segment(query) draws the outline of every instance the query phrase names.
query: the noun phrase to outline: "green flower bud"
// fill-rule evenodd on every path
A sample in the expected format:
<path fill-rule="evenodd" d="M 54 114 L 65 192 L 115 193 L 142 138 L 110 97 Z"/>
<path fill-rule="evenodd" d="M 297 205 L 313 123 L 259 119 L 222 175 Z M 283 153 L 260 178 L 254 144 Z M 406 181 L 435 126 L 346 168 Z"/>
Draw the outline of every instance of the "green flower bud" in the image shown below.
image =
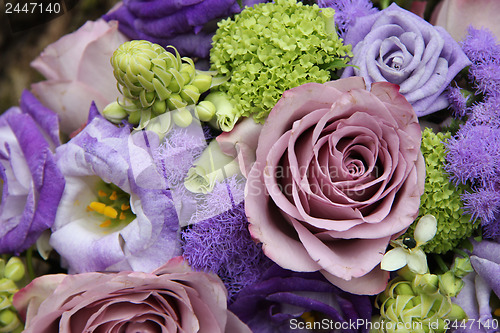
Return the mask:
<path fill-rule="evenodd" d="M 455 297 L 461 290 L 464 284 L 464 283 L 461 278 L 456 277 L 454 273 L 451 271 L 447 271 L 446 273 L 439 275 L 439 289 L 442 294 L 452 297 Z"/>
<path fill-rule="evenodd" d="M 200 93 L 204 93 L 210 89 L 212 82 L 212 77 L 211 75 L 203 74 L 197 74 L 194 78 L 190 83 L 192 85 L 197 87 Z"/>
<path fill-rule="evenodd" d="M 23 328 L 21 323 L 15 312 L 8 309 L 5 309 L 0 311 L 0 332 L 11 332 L 9 333 L 21 332 Z"/>
<path fill-rule="evenodd" d="M 184 86 L 180 94 L 180 95 L 184 101 L 185 101 L 189 104 L 196 104 L 198 101 L 200 96 L 200 92 L 198 88 L 196 86 L 192 85 L 188 85 Z"/>
<path fill-rule="evenodd" d="M 459 278 L 462 278 L 473 271 L 473 268 L 470 261 L 470 258 L 464 258 L 456 257 L 455 260 L 451 270 L 454 274 L 456 276 Z"/>
<path fill-rule="evenodd" d="M 234 126 L 239 119 L 240 115 L 229 100 L 226 94 L 222 92 L 211 92 L 204 100 L 211 102 L 215 105 L 216 109 L 215 116 L 216 114 L 216 119 L 215 126 L 226 132 L 231 131 Z"/>
<path fill-rule="evenodd" d="M 109 104 L 103 109 L 102 114 L 105 118 L 112 122 L 117 124 L 121 123 L 121 121 L 127 117 L 128 117 L 128 113 L 127 112 L 118 102 L 113 102 Z"/>
<path fill-rule="evenodd" d="M 172 114 L 174 112 L 170 112 L 163 114 L 154 118 L 149 122 L 145 128 L 146 130 L 151 131 L 157 133 L 161 141 L 169 130 L 172 128 L 173 123 Z"/>
<path fill-rule="evenodd" d="M 157 115 L 159 115 L 165 113 L 167 110 L 167 105 L 165 101 L 163 100 L 157 100 L 153 103 L 152 107 L 152 111 Z"/>
<path fill-rule="evenodd" d="M 6 292 L 12 294 L 14 294 L 18 289 L 15 283 L 11 280 L 7 278 L 1 278 L 0 281 L 0 292 Z"/>
<path fill-rule="evenodd" d="M 211 120 L 214 116 L 216 111 L 216 107 L 215 106 L 212 102 L 204 100 L 199 103 L 195 108 L 195 114 L 201 122 L 202 121 L 207 122 Z"/>
<path fill-rule="evenodd" d="M 140 123 L 141 117 L 141 112 L 139 111 L 134 112 L 130 113 L 128 118 L 128 122 L 133 125 L 138 125 Z"/>
<path fill-rule="evenodd" d="M 168 105 L 169 110 L 175 110 L 183 108 L 188 104 L 183 100 L 181 96 L 177 94 L 172 94 L 167 102 L 167 107 Z"/>
<path fill-rule="evenodd" d="M 195 69 L 194 64 L 193 64 L 191 59 L 189 58 L 182 58 L 185 59 L 190 59 L 188 60 L 192 63 L 183 63 L 181 66 L 180 72 L 184 79 L 184 82 L 189 83 L 194 79 L 195 75 Z"/>
<path fill-rule="evenodd" d="M 186 127 L 190 125 L 193 119 L 193 118 L 190 112 L 187 108 L 179 108 L 179 109 L 172 111 L 172 118 L 175 124 L 180 127 Z"/>
<path fill-rule="evenodd" d="M 417 274 L 414 279 L 413 282 L 413 286 L 417 293 L 421 293 L 430 294 L 437 292 L 438 290 L 439 279 L 437 275 L 428 273 L 424 274 Z"/>
<path fill-rule="evenodd" d="M 5 267 L 4 276 L 9 279 L 15 282 L 20 281 L 24 276 L 26 271 L 23 263 L 20 258 L 16 257 L 11 257 L 7 263 Z"/>

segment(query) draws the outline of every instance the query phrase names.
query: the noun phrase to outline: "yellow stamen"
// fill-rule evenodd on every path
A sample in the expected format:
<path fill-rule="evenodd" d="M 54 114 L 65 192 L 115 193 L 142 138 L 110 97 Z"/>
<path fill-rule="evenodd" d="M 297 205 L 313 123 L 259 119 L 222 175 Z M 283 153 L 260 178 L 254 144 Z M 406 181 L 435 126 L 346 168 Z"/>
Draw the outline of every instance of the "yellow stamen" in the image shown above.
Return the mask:
<path fill-rule="evenodd" d="M 121 206 L 121 210 L 124 211 L 129 209 L 131 207 L 129 205 L 123 204 Z"/>
<path fill-rule="evenodd" d="M 107 219 L 109 220 L 106 220 L 100 224 L 100 227 L 104 227 L 102 228 L 109 227 L 111 224 L 111 220 Z"/>
<path fill-rule="evenodd" d="M 124 212 L 121 212 L 119 216 L 119 219 L 122 220 L 126 219 L 126 216 Z"/>
<path fill-rule="evenodd" d="M 497 308 L 494 312 L 493 314 L 498 317 L 500 317 L 500 308 Z"/>
<path fill-rule="evenodd" d="M 108 206 L 106 206 L 102 214 L 113 219 L 114 219 L 118 216 L 118 212 L 112 207 Z"/>
<path fill-rule="evenodd" d="M 98 196 L 102 197 L 106 197 L 107 195 L 107 193 L 105 191 L 101 190 L 98 191 Z"/>
<path fill-rule="evenodd" d="M 111 195 L 109 197 L 110 200 L 115 200 L 117 199 L 117 195 L 116 191 L 113 191 Z"/>
<path fill-rule="evenodd" d="M 88 207 L 93 210 L 101 214 L 103 214 L 106 207 L 107 206 L 103 203 L 98 202 L 94 201 L 93 202 L 92 201 Z"/>

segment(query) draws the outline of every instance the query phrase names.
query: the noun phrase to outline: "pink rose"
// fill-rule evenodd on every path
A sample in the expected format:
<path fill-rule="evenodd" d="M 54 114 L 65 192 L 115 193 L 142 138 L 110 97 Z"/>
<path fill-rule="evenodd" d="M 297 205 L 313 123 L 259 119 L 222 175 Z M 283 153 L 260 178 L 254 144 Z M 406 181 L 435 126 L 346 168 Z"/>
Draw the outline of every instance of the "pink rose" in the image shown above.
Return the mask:
<path fill-rule="evenodd" d="M 500 1 L 496 0 L 442 0 L 437 6 L 434 11 L 430 22 L 435 25 L 445 28 L 456 41 L 461 41 L 466 37 L 468 25 L 472 25 L 475 29 L 486 28 L 490 30 L 500 39 Z"/>
<path fill-rule="evenodd" d="M 266 255 L 281 266 L 294 271 L 320 271 L 331 282 L 346 291 L 357 294 L 375 294 L 384 290 L 388 277 L 387 272 L 381 271 L 379 265 L 390 239 L 405 231 L 418 215 L 420 197 L 424 188 L 425 168 L 420 150 L 421 133 L 415 111 L 400 93 L 397 85 L 385 82 L 373 83 L 370 92 L 366 90 L 364 80 L 358 76 L 322 84 L 308 83 L 285 92 L 270 114 L 260 134 L 255 162 L 248 176 L 245 203 L 252 236 L 263 243 L 263 249 Z"/>
<path fill-rule="evenodd" d="M 26 322 L 25 332 L 47 333 L 58 332 L 66 333 L 99 332 L 205 332 L 251 333 L 250 329 L 226 308 L 227 296 L 225 287 L 217 275 L 191 271 L 181 257 L 176 257 L 153 273 L 131 272 L 107 273 L 85 273 L 73 275 L 44 275 L 34 280 L 26 287 L 15 294 L 13 304 Z"/>
<path fill-rule="evenodd" d="M 103 20 L 93 22 L 89 21 L 75 32 L 65 36 L 49 46 L 30 64 L 48 79 L 32 85 L 32 91 L 44 105 L 58 113 L 61 123 L 61 130 L 68 134 L 78 129 L 86 122 L 91 102 L 94 101 L 100 111 L 108 104 L 116 100 L 119 95 L 110 60 L 112 55 L 116 48 L 128 39 L 118 31 L 118 24 L 114 21 L 108 23 Z"/>

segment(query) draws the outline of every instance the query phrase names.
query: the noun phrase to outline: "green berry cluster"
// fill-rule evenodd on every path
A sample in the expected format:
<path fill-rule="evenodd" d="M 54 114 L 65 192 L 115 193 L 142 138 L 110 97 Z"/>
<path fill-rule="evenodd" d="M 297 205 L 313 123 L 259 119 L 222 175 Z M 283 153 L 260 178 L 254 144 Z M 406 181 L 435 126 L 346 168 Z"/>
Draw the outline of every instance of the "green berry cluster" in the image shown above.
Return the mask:
<path fill-rule="evenodd" d="M 22 323 L 17 314 L 16 310 L 12 304 L 14 294 L 19 290 L 15 282 L 17 282 L 23 279 L 25 275 L 25 267 L 21 260 L 17 257 L 12 257 L 6 263 L 4 259 L 0 259 L 0 332 L 5 332 L 18 333 L 22 332 L 24 328 Z"/>
<path fill-rule="evenodd" d="M 239 116 L 252 116 L 256 122 L 263 123 L 270 111 L 281 97 L 284 91 L 308 82 L 324 83 L 330 80 L 332 71 L 345 67 L 348 60 L 347 56 L 351 56 L 351 45 L 345 45 L 336 33 L 333 18 L 334 10 L 330 8 L 320 8 L 316 5 L 309 6 L 294 0 L 277 0 L 271 3 L 265 3 L 246 8 L 232 19 L 227 19 L 219 22 L 219 27 L 214 37 L 210 57 L 213 69 L 224 75 L 230 75 L 230 80 L 220 86 L 219 90 L 227 93 Z"/>
<path fill-rule="evenodd" d="M 448 173 L 444 169 L 445 159 L 446 155 L 445 142 L 451 137 L 451 133 L 433 133 L 431 129 L 427 128 L 423 133 L 422 138 L 421 150 L 425 159 L 426 167 L 426 172 L 425 191 L 421 198 L 419 216 L 430 214 L 436 217 L 437 221 L 437 232 L 434 238 L 424 245 L 422 248 L 426 253 L 435 253 L 442 254 L 458 246 L 463 239 L 469 237 L 480 224 L 471 222 L 471 216 L 464 213 L 461 197 L 464 193 L 467 187 L 464 185 L 455 185 L 450 182 Z M 406 234 L 412 235 L 416 224 L 412 224 Z"/>
<path fill-rule="evenodd" d="M 161 46 L 144 40 L 135 40 L 123 43 L 114 53 L 111 59 L 114 76 L 118 82 L 117 86 L 123 97 L 122 102 L 109 104 L 103 112 L 106 118 L 117 123 L 121 122 L 125 118 L 132 124 L 144 128 L 150 119 L 169 111 L 174 111 L 181 114 L 182 119 L 190 116 L 185 106 L 197 104 L 201 94 L 209 89 L 212 83 L 212 76 L 196 71 L 193 60 L 187 57 L 181 58 L 178 52 L 174 48 L 175 54 L 167 51 Z"/>

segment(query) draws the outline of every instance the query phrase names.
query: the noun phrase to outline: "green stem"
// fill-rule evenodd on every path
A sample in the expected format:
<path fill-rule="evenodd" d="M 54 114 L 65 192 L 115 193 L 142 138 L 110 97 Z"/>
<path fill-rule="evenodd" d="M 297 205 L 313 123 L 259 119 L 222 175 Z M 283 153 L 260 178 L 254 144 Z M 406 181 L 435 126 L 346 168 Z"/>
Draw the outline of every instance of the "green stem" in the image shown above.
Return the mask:
<path fill-rule="evenodd" d="M 454 252 L 459 255 L 463 257 L 464 258 L 469 258 L 469 255 L 464 251 L 460 249 L 456 248 L 452 250 L 454 251 L 452 252 Z"/>
<path fill-rule="evenodd" d="M 388 7 L 392 1 L 390 0 L 380 0 L 380 5 L 381 9 L 384 9 Z"/>
<path fill-rule="evenodd" d="M 29 280 L 31 281 L 36 278 L 34 271 L 32 259 L 33 260 L 32 254 L 33 250 L 33 249 L 31 246 L 26 252 L 26 263 Z"/>
<path fill-rule="evenodd" d="M 449 268 L 441 257 L 442 256 L 436 255 L 434 257 L 438 265 L 443 272 L 447 272 L 449 269 Z"/>

